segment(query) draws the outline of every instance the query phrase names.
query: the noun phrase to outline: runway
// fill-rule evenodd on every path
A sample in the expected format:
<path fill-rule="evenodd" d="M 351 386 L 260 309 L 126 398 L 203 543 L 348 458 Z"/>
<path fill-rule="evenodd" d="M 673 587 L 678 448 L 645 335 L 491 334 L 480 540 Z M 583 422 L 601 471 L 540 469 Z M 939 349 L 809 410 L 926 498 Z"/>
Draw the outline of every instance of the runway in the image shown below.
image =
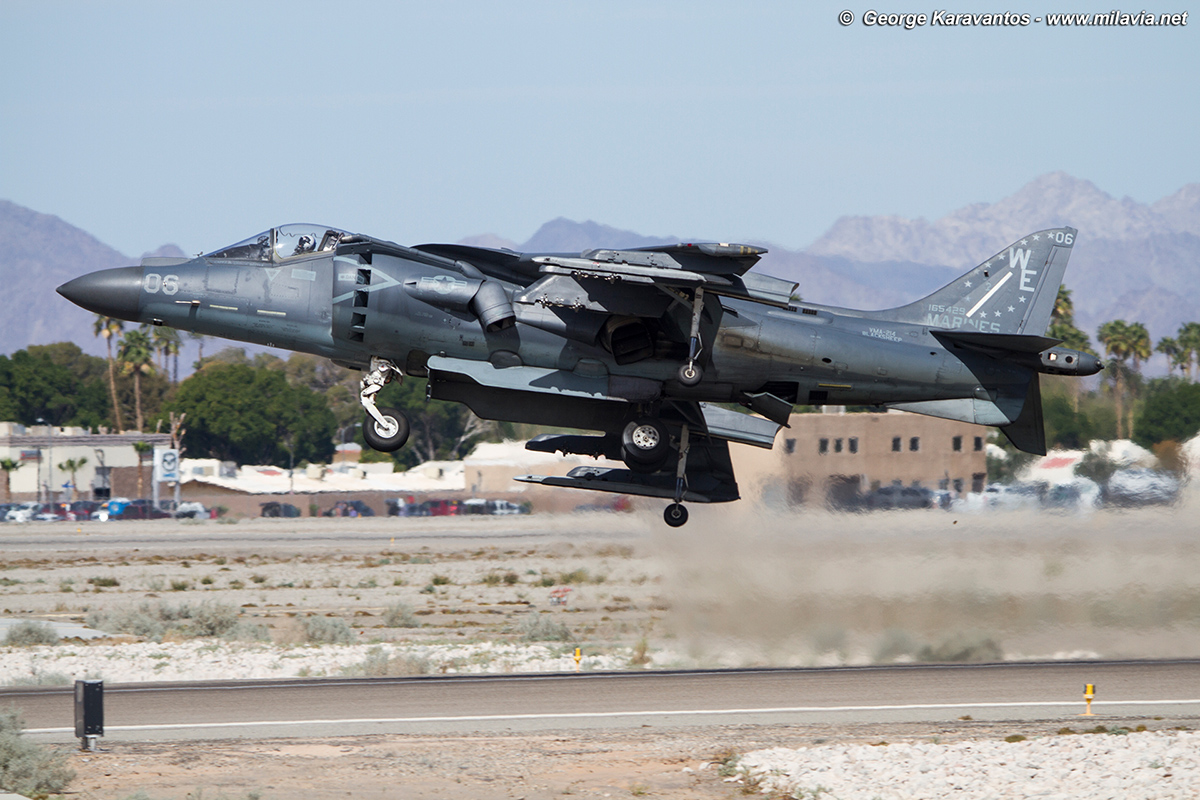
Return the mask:
<path fill-rule="evenodd" d="M 388 733 L 441 734 L 498 731 L 570 730 L 762 724 L 926 722 L 944 720 L 1039 720 L 1068 718 L 1084 724 L 1083 684 L 1095 683 L 1097 696 L 1092 708 L 1097 717 L 1179 717 L 1200 716 L 1200 660 L 1171 661 L 1023 663 L 967 665 L 516 675 L 427 676 L 372 679 L 328 679 L 180 684 L 113 684 L 105 689 L 106 739 L 127 741 L 326 736 Z M 22 712 L 31 735 L 50 742 L 73 739 L 73 695 L 71 687 L 10 687 L 0 690 L 0 707 L 14 706 Z"/>

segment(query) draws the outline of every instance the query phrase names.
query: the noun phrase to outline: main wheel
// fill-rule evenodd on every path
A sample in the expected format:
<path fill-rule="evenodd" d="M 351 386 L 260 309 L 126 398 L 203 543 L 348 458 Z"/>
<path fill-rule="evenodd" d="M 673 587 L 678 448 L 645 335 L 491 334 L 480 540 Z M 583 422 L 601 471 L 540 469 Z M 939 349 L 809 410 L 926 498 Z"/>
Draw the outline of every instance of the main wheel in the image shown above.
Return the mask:
<path fill-rule="evenodd" d="M 393 408 L 378 408 L 384 421 L 382 424 L 368 413 L 363 426 L 363 437 L 367 444 L 375 450 L 383 452 L 393 452 L 403 447 L 409 437 L 410 427 L 406 416 L 401 412 Z"/>
<path fill-rule="evenodd" d="M 670 449 L 669 432 L 662 422 L 653 418 L 643 418 L 628 424 L 623 431 L 622 442 L 626 463 L 634 462 L 643 466 L 658 465 L 663 462 Z"/>
<path fill-rule="evenodd" d="M 701 368 L 693 363 L 681 365 L 677 373 L 677 379 L 682 385 L 690 387 L 699 384 L 703 376 L 703 372 Z"/>
<path fill-rule="evenodd" d="M 680 527 L 686 523 L 688 519 L 688 512 L 685 506 L 679 503 L 672 503 L 665 508 L 664 513 L 664 520 L 670 526 L 676 528 Z"/>

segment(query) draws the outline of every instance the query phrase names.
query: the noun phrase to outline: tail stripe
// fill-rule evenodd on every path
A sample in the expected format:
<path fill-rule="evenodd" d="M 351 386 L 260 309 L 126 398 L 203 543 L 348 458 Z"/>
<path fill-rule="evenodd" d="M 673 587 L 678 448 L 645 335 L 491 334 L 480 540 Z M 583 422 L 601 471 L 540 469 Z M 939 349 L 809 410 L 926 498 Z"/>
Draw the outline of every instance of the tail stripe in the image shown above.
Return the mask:
<path fill-rule="evenodd" d="M 968 311 L 966 316 L 970 318 L 1012 277 L 1013 273 L 1008 271 L 1001 279 L 998 283 L 994 286 Z"/>

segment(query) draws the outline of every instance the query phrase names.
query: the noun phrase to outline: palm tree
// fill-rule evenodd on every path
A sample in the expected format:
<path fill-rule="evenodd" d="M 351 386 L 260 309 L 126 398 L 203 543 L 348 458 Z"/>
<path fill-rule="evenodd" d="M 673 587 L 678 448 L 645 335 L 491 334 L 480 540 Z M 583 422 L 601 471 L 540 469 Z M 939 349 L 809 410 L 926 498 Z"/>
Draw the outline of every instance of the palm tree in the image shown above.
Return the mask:
<path fill-rule="evenodd" d="M 142 498 L 144 494 L 143 490 L 144 484 L 144 456 L 153 451 L 153 445 L 145 441 L 138 441 L 133 443 L 133 447 L 138 457 L 138 475 L 137 492 L 138 498 Z"/>
<path fill-rule="evenodd" d="M 1177 333 L 1177 341 L 1182 352 L 1183 364 L 1189 382 L 1193 377 L 1192 367 L 1193 360 L 1200 361 L 1200 322 L 1188 322 L 1181 326 Z"/>
<path fill-rule="evenodd" d="M 1098 339 L 1105 346 L 1108 356 L 1118 362 L 1115 370 L 1115 395 L 1117 423 L 1117 438 L 1124 438 L 1131 433 L 1132 423 L 1132 406 L 1129 412 L 1130 417 L 1128 429 L 1123 436 L 1124 411 L 1126 387 L 1126 360 L 1132 360 L 1132 372 L 1139 372 L 1142 361 L 1150 356 L 1150 337 L 1143 323 L 1128 323 L 1123 320 L 1115 320 L 1102 324 L 1098 332 Z"/>
<path fill-rule="evenodd" d="M 24 463 L 10 458 L 4 458 L 0 460 L 0 468 L 4 473 L 5 502 L 11 502 L 10 479 L 10 473 L 22 467 Z"/>
<path fill-rule="evenodd" d="M 197 342 L 198 346 L 198 357 L 195 366 L 197 370 L 199 369 L 203 360 L 203 348 L 206 335 L 194 332 L 189 332 L 189 338 Z"/>
<path fill-rule="evenodd" d="M 1070 290 L 1060 285 L 1057 295 L 1047 335 L 1060 340 L 1067 347 L 1097 356 L 1088 336 L 1075 325 L 1073 315 L 1073 303 Z M 1074 411 L 1078 412 L 1082 387 L 1082 383 L 1076 379 L 1069 383 Z"/>
<path fill-rule="evenodd" d="M 1190 362 L 1190 353 L 1182 348 L 1177 339 L 1170 337 L 1163 337 L 1155 346 L 1155 351 L 1164 354 L 1167 358 L 1169 376 L 1175 367 L 1179 367 L 1182 375 L 1185 363 Z"/>
<path fill-rule="evenodd" d="M 162 371 L 169 376 L 168 363 L 168 358 L 174 357 L 174 375 L 173 382 L 178 382 L 178 357 L 181 345 L 181 337 L 176 329 L 164 326 L 159 326 L 152 329 L 152 338 L 153 344 L 161 359 L 160 363 Z"/>
<path fill-rule="evenodd" d="M 60 470 L 71 474 L 71 491 L 70 500 L 74 502 L 76 487 L 76 474 L 87 462 L 87 457 L 82 457 L 78 459 L 69 459 L 57 465 Z"/>
<path fill-rule="evenodd" d="M 94 335 L 105 337 L 108 351 L 108 372 L 112 405 L 115 425 L 114 430 L 122 433 L 123 427 L 115 384 L 115 364 L 113 354 L 113 338 L 124 329 L 124 321 L 118 319 L 97 314 L 94 323 Z"/>
<path fill-rule="evenodd" d="M 142 374 L 150 374 L 154 372 L 154 349 L 149 336 L 142 330 L 127 332 L 118 345 L 118 358 L 122 365 L 122 374 L 132 374 L 134 378 L 136 430 L 140 432 L 143 427 L 140 378 Z"/>

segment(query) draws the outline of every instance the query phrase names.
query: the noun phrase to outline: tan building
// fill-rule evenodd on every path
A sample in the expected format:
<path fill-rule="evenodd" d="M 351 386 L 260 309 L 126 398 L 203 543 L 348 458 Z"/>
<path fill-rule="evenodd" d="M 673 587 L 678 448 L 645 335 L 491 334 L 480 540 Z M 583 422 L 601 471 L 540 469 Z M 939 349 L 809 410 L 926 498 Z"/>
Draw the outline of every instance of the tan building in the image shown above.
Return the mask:
<path fill-rule="evenodd" d="M 844 413 L 832 406 L 824 413 L 791 415 L 789 428 L 781 429 L 771 451 L 745 446 L 732 446 L 731 451 L 742 497 L 775 504 L 846 503 L 872 490 L 893 485 L 945 489 L 958 495 L 982 491 L 986 483 L 986 442 L 989 429 L 971 424 L 901 412 L 875 413 Z"/>
<path fill-rule="evenodd" d="M 12 500 L 50 502 L 74 499 L 104 499 L 121 496 L 136 497 L 138 481 L 138 455 L 133 445 L 142 441 L 158 447 L 169 447 L 170 435 L 149 433 L 94 434 L 81 427 L 26 426 L 12 422 L 0 422 L 0 459 L 7 458 L 21 465 L 8 475 Z M 143 494 L 150 496 L 152 470 L 151 459 L 147 453 L 143 467 Z M 83 464 L 75 473 L 74 494 L 71 498 L 72 475 L 59 466 L 70 460 Z"/>

